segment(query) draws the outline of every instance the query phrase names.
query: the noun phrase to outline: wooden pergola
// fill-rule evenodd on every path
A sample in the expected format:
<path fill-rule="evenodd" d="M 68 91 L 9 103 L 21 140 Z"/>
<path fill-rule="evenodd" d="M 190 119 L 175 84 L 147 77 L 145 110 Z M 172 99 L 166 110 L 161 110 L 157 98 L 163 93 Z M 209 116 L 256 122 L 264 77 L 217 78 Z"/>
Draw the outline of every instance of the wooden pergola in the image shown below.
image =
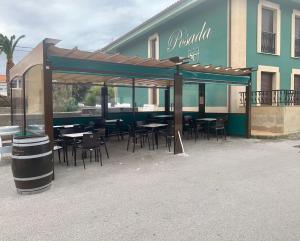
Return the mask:
<path fill-rule="evenodd" d="M 154 88 L 152 87 L 164 88 L 169 91 L 170 87 L 174 87 L 174 106 L 175 138 L 174 153 L 177 154 L 183 151 L 179 140 L 182 129 L 182 94 L 183 84 L 199 84 L 199 96 L 205 95 L 205 83 L 221 83 L 229 85 L 241 85 L 246 86 L 248 100 L 251 95 L 251 76 L 252 72 L 251 68 L 239 69 L 234 69 L 226 67 L 196 64 L 192 65 L 184 62 L 184 59 L 177 57 L 165 60 L 145 59 L 135 56 L 131 57 L 118 54 L 109 54 L 97 51 L 93 52 L 81 51 L 76 48 L 72 49 L 65 49 L 54 46 L 60 41 L 53 39 L 45 39 L 10 71 L 10 81 L 20 78 L 23 82 L 23 90 L 25 93 L 26 85 L 26 80 L 25 75 L 33 66 L 40 65 L 42 68 L 42 75 L 44 106 L 44 116 L 45 132 L 52 140 L 53 136 L 53 118 L 52 83 L 73 84 L 94 84 L 101 85 L 104 98 L 102 98 L 102 112 L 104 119 L 107 108 L 107 86 L 114 86 L 131 87 L 133 91 L 133 102 L 134 104 L 135 87 L 141 87 Z M 251 105 L 247 100 L 246 110 L 247 120 L 247 137 L 250 137 L 250 121 Z M 26 108 L 24 103 L 24 122 L 22 128 L 26 132 Z M 165 112 L 169 112 L 169 105 L 170 101 L 166 100 Z M 205 108 L 205 103 L 199 103 L 199 109 Z M 133 114 L 135 109 L 133 104 L 132 108 Z"/>

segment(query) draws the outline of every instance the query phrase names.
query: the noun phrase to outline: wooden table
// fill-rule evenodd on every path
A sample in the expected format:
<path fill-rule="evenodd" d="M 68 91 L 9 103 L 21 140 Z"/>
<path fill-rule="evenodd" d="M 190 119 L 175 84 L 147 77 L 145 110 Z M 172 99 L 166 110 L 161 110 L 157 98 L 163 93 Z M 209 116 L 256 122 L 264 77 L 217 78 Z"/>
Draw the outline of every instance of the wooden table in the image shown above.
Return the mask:
<path fill-rule="evenodd" d="M 165 127 L 169 124 L 167 124 L 152 123 L 148 124 L 141 125 L 138 127 L 148 128 L 146 129 L 151 129 L 152 135 L 152 148 L 154 151 L 154 139 L 155 137 L 155 142 L 158 150 L 158 130 L 163 127 Z"/>
<path fill-rule="evenodd" d="M 75 167 L 77 165 L 76 160 L 76 139 L 80 139 L 82 138 L 84 134 L 92 134 L 92 132 L 82 132 L 78 133 L 73 133 L 63 134 L 62 137 L 67 138 L 73 139 L 73 143 L 74 159 L 74 163 Z M 67 161 L 68 163 L 68 155 L 66 155 Z M 66 148 L 66 152 L 67 154 L 67 150 Z"/>
<path fill-rule="evenodd" d="M 206 124 L 206 128 L 207 128 L 206 130 L 207 136 L 208 141 L 210 137 L 210 124 L 214 122 L 216 122 L 217 119 L 215 118 L 199 118 L 201 119 L 196 119 L 196 121 L 203 122 L 207 123 Z"/>

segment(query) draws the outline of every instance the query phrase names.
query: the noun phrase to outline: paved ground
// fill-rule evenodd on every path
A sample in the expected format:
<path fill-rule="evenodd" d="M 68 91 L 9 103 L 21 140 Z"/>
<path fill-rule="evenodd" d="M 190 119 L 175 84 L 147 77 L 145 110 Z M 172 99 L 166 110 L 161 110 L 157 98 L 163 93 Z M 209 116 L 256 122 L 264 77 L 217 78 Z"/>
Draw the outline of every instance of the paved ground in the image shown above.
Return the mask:
<path fill-rule="evenodd" d="M 37 195 L 21 196 L 16 194 L 11 172 L 9 161 L 0 161 L 0 241 L 46 241 L 50 240 L 69 241 L 94 241 L 147 241 L 151 240 L 176 241 L 198 241 L 202 240 L 213 241 L 255 241 L 300 241 L 300 148 L 293 147 L 300 144 L 300 138 L 291 140 L 260 140 L 232 139 L 218 142 L 214 139 L 195 143 L 191 141 L 185 142 L 186 151 L 190 156 L 174 156 L 168 153 L 163 146 L 157 151 L 139 150 L 134 154 L 126 152 L 124 143 L 110 146 L 111 160 L 104 159 L 104 166 L 100 167 L 99 163 L 88 163 L 86 171 L 81 164 L 76 167 L 57 166 L 56 179 L 49 191 Z"/>

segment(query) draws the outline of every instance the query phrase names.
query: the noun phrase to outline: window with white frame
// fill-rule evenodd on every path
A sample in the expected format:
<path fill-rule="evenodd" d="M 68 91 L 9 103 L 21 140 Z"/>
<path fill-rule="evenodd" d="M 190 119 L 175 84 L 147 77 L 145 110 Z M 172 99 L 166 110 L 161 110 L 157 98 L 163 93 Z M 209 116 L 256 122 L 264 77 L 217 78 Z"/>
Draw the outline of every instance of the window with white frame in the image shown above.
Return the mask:
<path fill-rule="evenodd" d="M 159 59 L 159 35 L 157 34 L 153 34 L 155 35 L 150 36 L 148 40 L 148 58 Z"/>
<path fill-rule="evenodd" d="M 148 58 L 157 59 L 159 59 L 159 36 L 157 33 L 149 37 L 148 42 Z M 150 88 L 148 92 L 148 104 L 152 105 L 156 107 L 159 105 L 159 92 L 155 86 L 154 88 Z"/>
<path fill-rule="evenodd" d="M 291 47 L 292 51 L 291 56 L 294 57 L 300 57 L 300 11 L 296 10 L 294 10 L 292 16 L 292 44 L 291 42 L 292 49 Z"/>
<path fill-rule="evenodd" d="M 281 14 L 279 5 L 272 2 L 267 1 L 263 0 L 260 0 L 258 7 L 258 15 L 257 38 L 257 51 L 260 53 L 272 54 L 276 55 L 280 55 L 280 24 Z"/>

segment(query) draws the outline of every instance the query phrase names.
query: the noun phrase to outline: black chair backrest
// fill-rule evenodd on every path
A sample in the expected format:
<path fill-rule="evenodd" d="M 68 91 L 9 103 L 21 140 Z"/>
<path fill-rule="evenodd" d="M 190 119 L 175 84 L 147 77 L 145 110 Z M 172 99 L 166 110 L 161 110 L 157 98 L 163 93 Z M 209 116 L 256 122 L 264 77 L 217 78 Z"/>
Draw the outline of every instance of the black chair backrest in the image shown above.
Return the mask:
<path fill-rule="evenodd" d="M 53 130 L 53 134 L 54 140 L 56 140 L 60 138 L 61 137 L 61 133 L 59 129 L 60 128 L 54 128 Z"/>
<path fill-rule="evenodd" d="M 78 125 L 76 125 L 73 127 L 74 133 L 79 133 L 84 131 L 84 126 L 80 124 Z"/>
<path fill-rule="evenodd" d="M 135 136 L 135 127 L 134 129 L 133 125 L 128 124 L 127 126 L 128 128 L 128 132 L 129 136 L 133 136 L 131 137 Z"/>
<path fill-rule="evenodd" d="M 97 137 L 97 135 L 93 134 L 84 134 L 83 136 L 82 143 L 82 147 L 85 149 L 91 149 L 95 148 L 99 146 L 99 141 Z"/>
<path fill-rule="evenodd" d="M 70 134 L 75 133 L 74 128 L 62 128 L 64 129 L 60 129 L 60 134 L 62 135 L 66 134 Z"/>
<path fill-rule="evenodd" d="M 192 116 L 187 115 L 182 118 L 184 118 L 184 122 L 187 123 L 188 123 L 193 119 Z"/>
<path fill-rule="evenodd" d="M 104 128 L 100 128 L 96 129 L 96 130 L 95 134 L 100 137 L 105 137 L 106 133 L 106 129 Z"/>
<path fill-rule="evenodd" d="M 174 122 L 172 120 L 168 120 L 167 123 L 168 124 L 167 127 L 167 131 L 168 135 L 174 135 Z"/>
<path fill-rule="evenodd" d="M 145 124 L 145 121 L 136 121 L 136 126 L 138 127 Z"/>
<path fill-rule="evenodd" d="M 223 118 L 217 118 L 216 123 L 216 127 L 220 127 L 218 128 L 222 127 L 225 127 L 225 122 Z"/>

